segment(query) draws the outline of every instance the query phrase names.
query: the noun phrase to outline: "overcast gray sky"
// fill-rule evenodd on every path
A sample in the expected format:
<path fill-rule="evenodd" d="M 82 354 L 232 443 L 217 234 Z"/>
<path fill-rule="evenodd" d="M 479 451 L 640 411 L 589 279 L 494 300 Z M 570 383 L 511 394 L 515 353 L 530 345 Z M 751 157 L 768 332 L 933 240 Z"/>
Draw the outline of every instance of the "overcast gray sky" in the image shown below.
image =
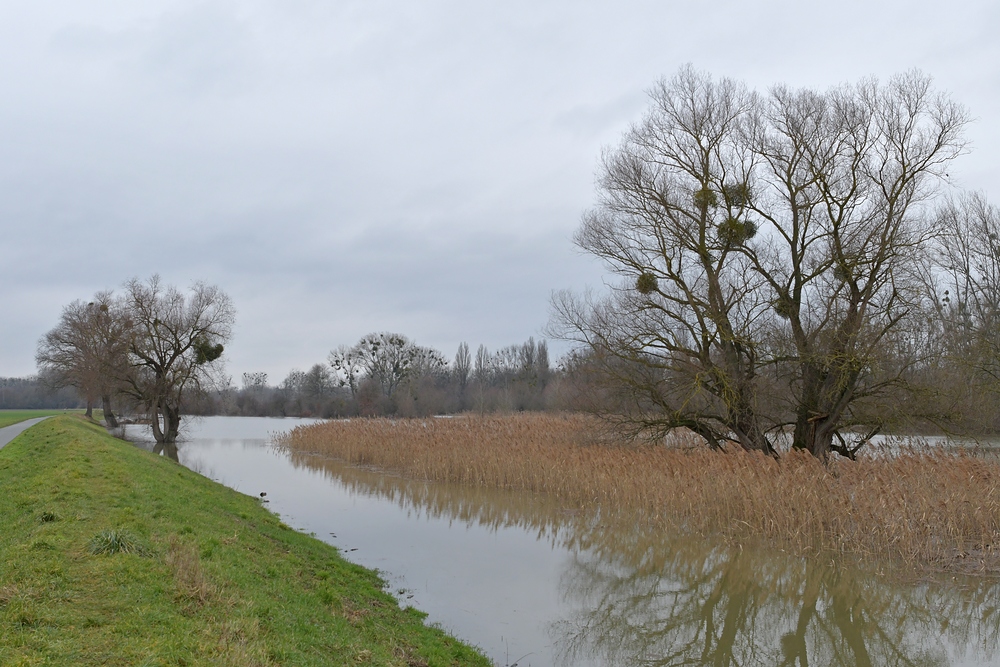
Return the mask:
<path fill-rule="evenodd" d="M 33 374 L 35 344 L 68 302 L 155 272 L 180 287 L 201 279 L 226 289 L 239 311 L 235 337 L 228 349 L 230 374 L 265 370 L 276 383 L 293 367 L 305 369 L 370 331 L 394 330 L 451 355 L 462 340 L 495 348 L 539 335 L 546 322 L 551 290 L 601 285 L 602 267 L 575 251 L 570 238 L 592 199 L 596 158 L 644 111 L 647 88 L 686 62 L 718 76 L 734 76 L 763 91 L 774 82 L 819 88 L 919 67 L 971 111 L 973 152 L 950 172 L 955 182 L 1000 198 L 1000 3 L 984 1 L 698 2 L 693 1 L 543 2 L 245 0 L 200 2 L 51 0 L 0 5 L 0 377 Z"/>

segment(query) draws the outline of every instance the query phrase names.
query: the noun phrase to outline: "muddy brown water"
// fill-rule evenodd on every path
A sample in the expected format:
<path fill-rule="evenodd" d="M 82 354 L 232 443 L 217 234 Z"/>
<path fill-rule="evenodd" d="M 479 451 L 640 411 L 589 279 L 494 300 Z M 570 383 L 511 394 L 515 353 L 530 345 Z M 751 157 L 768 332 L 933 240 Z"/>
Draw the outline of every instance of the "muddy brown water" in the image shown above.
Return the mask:
<path fill-rule="evenodd" d="M 290 455 L 273 445 L 272 434 L 290 430 L 304 420 L 215 417 L 189 420 L 177 453 L 181 463 L 248 495 L 265 497 L 269 507 L 291 525 L 339 548 L 350 561 L 379 570 L 397 600 L 427 612 L 428 621 L 479 647 L 498 665 L 545 667 L 559 665 L 839 665 L 992 665 L 1000 662 L 1000 584 L 995 580 L 944 576 L 903 585 L 884 575 L 827 562 L 738 548 L 646 530 L 628 518 L 579 514 L 544 496 L 420 482 L 311 456 Z M 130 427 L 129 437 L 143 439 L 140 427 Z"/>

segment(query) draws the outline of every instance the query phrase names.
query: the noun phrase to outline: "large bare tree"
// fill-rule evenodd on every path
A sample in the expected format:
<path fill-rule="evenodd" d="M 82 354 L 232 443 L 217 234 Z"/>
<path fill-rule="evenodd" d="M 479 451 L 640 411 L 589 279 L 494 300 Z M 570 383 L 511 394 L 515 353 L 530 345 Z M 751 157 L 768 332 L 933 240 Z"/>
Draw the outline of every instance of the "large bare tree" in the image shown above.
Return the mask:
<path fill-rule="evenodd" d="M 563 336 L 587 344 L 592 362 L 616 387 L 609 415 L 636 431 L 662 433 L 685 425 L 719 448 L 729 442 L 774 455 L 776 437 L 792 428 L 792 445 L 824 458 L 833 450 L 852 457 L 860 444 L 885 424 L 884 396 L 902 384 L 909 361 L 894 351 L 919 292 L 913 270 L 935 230 L 924 204 L 939 191 L 941 171 L 964 150 L 965 109 L 931 89 L 929 80 L 916 72 L 897 76 L 884 85 L 872 80 L 823 92 L 776 87 L 763 96 L 730 79 L 716 80 L 689 67 L 652 89 L 650 111 L 625 136 L 620 145 L 603 153 L 598 180 L 599 203 L 587 213 L 575 240 L 580 247 L 602 259 L 619 279 L 604 297 L 582 297 L 564 292 L 554 298 L 555 324 Z"/>
<path fill-rule="evenodd" d="M 200 387 L 212 380 L 224 348 L 230 338 L 236 313 L 229 297 L 217 287 L 196 282 L 186 295 L 174 287 L 163 284 L 157 275 L 146 281 L 132 279 L 125 284 L 125 293 L 121 298 L 122 308 L 131 326 L 128 351 L 129 367 L 124 378 L 125 392 L 144 407 L 150 415 L 154 437 L 158 446 L 170 445 L 176 441 L 180 424 L 182 399 L 186 392 Z"/>

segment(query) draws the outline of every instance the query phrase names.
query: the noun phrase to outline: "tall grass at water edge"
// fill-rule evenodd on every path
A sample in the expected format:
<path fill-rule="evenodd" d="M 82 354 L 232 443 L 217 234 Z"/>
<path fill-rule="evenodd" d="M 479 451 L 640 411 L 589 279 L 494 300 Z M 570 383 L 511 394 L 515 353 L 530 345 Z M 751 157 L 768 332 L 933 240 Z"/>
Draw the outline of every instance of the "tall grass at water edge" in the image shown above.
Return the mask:
<path fill-rule="evenodd" d="M 583 415 L 518 414 L 447 419 L 367 419 L 329 422 L 297 428 L 279 440 L 290 452 L 335 457 L 357 465 L 371 465 L 415 478 L 552 494 L 572 509 L 595 510 L 601 518 L 625 519 L 707 535 L 716 535 L 734 543 L 763 542 L 796 554 L 842 552 L 865 560 L 898 561 L 923 567 L 1000 572 L 1000 463 L 967 452 L 926 448 L 904 448 L 893 456 L 863 456 L 856 462 L 836 458 L 826 466 L 806 453 L 790 452 L 777 461 L 759 455 L 740 452 L 721 454 L 694 445 L 695 436 L 679 438 L 672 446 L 618 442 L 598 437 L 600 425 Z"/>

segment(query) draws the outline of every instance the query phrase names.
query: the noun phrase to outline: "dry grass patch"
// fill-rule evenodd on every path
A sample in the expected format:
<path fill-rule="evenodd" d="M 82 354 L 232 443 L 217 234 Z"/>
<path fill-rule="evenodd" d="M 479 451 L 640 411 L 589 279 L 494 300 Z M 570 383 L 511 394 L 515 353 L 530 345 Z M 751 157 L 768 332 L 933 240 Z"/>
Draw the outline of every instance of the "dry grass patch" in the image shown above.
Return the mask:
<path fill-rule="evenodd" d="M 267 654 L 267 650 L 260 638 L 260 630 L 258 621 L 254 620 L 239 619 L 229 621 L 223 624 L 218 639 L 215 652 L 216 664 L 222 665 L 226 667 L 270 667 L 275 664 Z"/>
<path fill-rule="evenodd" d="M 1000 464 L 967 453 L 924 449 L 905 450 L 897 455 L 863 458 L 857 462 L 836 460 L 826 467 L 806 453 L 790 453 L 777 461 L 748 453 L 717 454 L 702 448 L 631 445 L 599 440 L 599 423 L 580 415 L 521 414 L 449 419 L 369 419 L 329 422 L 295 429 L 281 441 L 294 453 L 332 456 L 357 465 L 372 465 L 416 478 L 553 494 L 568 505 L 696 533 L 718 535 L 735 542 L 762 540 L 797 554 L 824 552 L 848 553 L 860 558 L 972 570 L 1000 570 Z"/>
<path fill-rule="evenodd" d="M 197 549 L 194 545 L 185 543 L 175 536 L 171 536 L 169 543 L 166 561 L 174 573 L 174 578 L 180 598 L 200 605 L 206 603 L 214 592 L 214 588 L 209 582 L 202 567 Z"/>
<path fill-rule="evenodd" d="M 16 585 L 5 585 L 0 587 L 0 606 L 5 606 L 20 595 L 20 591 Z"/>

